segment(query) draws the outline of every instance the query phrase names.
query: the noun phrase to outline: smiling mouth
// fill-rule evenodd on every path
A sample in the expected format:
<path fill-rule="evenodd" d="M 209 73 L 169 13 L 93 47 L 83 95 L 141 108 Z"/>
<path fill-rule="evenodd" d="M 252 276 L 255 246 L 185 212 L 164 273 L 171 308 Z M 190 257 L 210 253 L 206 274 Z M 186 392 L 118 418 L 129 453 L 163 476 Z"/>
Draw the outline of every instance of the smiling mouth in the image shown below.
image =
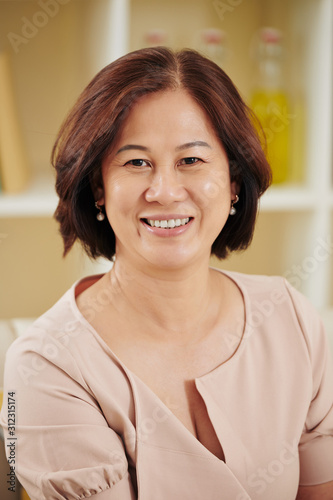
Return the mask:
<path fill-rule="evenodd" d="M 148 225 L 152 227 L 154 227 L 166 229 L 171 229 L 177 227 L 184 226 L 189 223 L 189 221 L 193 218 L 191 217 L 186 217 L 188 218 L 178 219 L 154 220 L 148 219 L 143 219 L 144 222 Z"/>

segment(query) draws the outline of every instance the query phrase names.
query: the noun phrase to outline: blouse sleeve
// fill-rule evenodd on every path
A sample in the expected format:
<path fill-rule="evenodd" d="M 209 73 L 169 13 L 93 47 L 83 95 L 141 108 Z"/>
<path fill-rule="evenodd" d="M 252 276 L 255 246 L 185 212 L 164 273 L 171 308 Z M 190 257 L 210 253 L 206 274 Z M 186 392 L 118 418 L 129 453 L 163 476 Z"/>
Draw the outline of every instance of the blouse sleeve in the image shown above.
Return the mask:
<path fill-rule="evenodd" d="M 13 343 L 7 353 L 5 366 L 4 399 L 1 415 L 1 424 L 4 429 L 7 459 L 13 458 L 16 475 L 32 500 L 75 500 L 93 497 L 97 500 L 132 500 L 136 498 L 128 469 L 128 464 L 121 437 L 109 427 L 98 404 L 87 387 L 71 353 L 64 348 L 60 352 L 44 349 L 42 353 L 37 351 L 32 340 L 23 336 Z M 7 404 L 7 394 L 11 405 Z"/>
<path fill-rule="evenodd" d="M 327 336 L 320 317 L 309 302 L 297 291 L 287 284 L 288 289 L 294 304 L 297 318 L 306 342 L 309 359 L 312 369 L 312 389 L 310 397 L 311 401 L 309 406 L 304 428 L 299 444 L 300 470 L 300 485 L 307 486 L 324 483 L 333 480 L 333 379 L 332 356 L 329 348 Z"/>

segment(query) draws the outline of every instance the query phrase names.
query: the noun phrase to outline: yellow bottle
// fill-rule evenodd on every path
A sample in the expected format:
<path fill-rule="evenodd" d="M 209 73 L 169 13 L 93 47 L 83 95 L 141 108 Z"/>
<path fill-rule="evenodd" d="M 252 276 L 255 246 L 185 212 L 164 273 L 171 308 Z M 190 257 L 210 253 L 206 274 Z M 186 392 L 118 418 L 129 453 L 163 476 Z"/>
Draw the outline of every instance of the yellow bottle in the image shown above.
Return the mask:
<path fill-rule="evenodd" d="M 290 139 L 291 121 L 293 116 L 290 112 L 290 105 L 287 93 L 283 87 L 281 32 L 272 28 L 264 28 L 260 33 L 259 41 L 256 52 L 256 56 L 258 63 L 257 80 L 254 86 L 250 101 L 250 105 L 260 122 L 262 129 L 257 124 L 259 135 L 264 134 L 266 142 L 267 152 L 267 157 L 272 169 L 274 183 L 282 183 L 290 180 Z"/>

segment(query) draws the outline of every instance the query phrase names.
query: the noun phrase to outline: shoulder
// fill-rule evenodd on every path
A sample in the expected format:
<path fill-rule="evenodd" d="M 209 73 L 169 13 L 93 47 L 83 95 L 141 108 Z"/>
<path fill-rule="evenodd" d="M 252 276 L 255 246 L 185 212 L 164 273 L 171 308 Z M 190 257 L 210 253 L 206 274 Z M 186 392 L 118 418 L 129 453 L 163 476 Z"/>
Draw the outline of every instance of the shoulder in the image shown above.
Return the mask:
<path fill-rule="evenodd" d="M 265 298 L 277 304 L 281 304 L 285 303 L 302 314 L 313 315 L 318 316 L 318 314 L 313 306 L 307 298 L 290 284 L 285 277 L 281 276 L 257 275 L 253 275 L 230 271 L 226 272 L 222 271 L 237 283 L 241 289 L 253 303 L 261 298 Z"/>
<path fill-rule="evenodd" d="M 94 329 L 90 322 L 83 315 L 78 308 L 76 302 L 76 293 L 89 281 L 90 277 L 75 284 L 47 311 L 41 316 L 28 328 L 26 332 L 13 342 L 6 353 L 4 375 L 5 383 L 14 386 L 31 386 L 41 380 L 40 375 L 44 378 L 55 383 L 60 378 L 68 383 L 83 387 L 89 391 L 92 383 L 104 385 L 105 377 L 109 377 L 121 384 L 125 377 L 125 370 L 122 364 Z M 103 297 L 97 297 L 97 302 L 89 306 L 89 313 L 98 314 L 102 300 L 107 300 Z"/>
<path fill-rule="evenodd" d="M 301 330 L 303 335 L 308 343 L 311 344 L 313 337 L 316 337 L 318 332 L 323 330 L 322 322 L 318 312 L 309 300 L 300 292 L 289 283 L 285 277 L 278 276 L 252 275 L 229 271 L 224 273 L 238 284 L 250 309 L 249 313 L 256 316 L 260 314 L 268 320 L 278 321 L 279 323 L 283 323 L 286 327 L 291 325 L 296 329 Z"/>
<path fill-rule="evenodd" d="M 244 298 L 250 301 L 252 305 L 265 299 L 277 305 L 282 303 L 289 299 L 288 286 L 286 279 L 281 276 L 255 275 L 248 274 L 232 271 L 224 271 L 222 272 L 231 279 L 238 285 L 244 296 Z"/>
<path fill-rule="evenodd" d="M 239 285 L 245 287 L 249 291 L 254 292 L 264 290 L 268 290 L 275 286 L 275 287 L 282 283 L 286 281 L 284 277 L 280 276 L 272 275 L 264 275 L 248 274 L 240 272 L 234 271 L 228 271 L 216 268 L 214 268 L 218 271 L 227 276 L 233 280 Z"/>
<path fill-rule="evenodd" d="M 80 376 L 74 359 L 77 346 L 89 341 L 88 326 L 84 322 L 75 306 L 75 285 L 73 285 L 52 307 L 31 324 L 29 328 L 11 344 L 6 354 L 5 369 L 5 376 L 15 378 L 15 374 L 29 382 L 33 374 L 45 371 L 46 367 L 59 368 L 66 372 L 76 379 Z"/>
<path fill-rule="evenodd" d="M 291 336 L 301 338 L 302 342 L 305 347 L 311 362 L 319 364 L 329 354 L 328 338 L 320 315 L 308 298 L 291 285 L 285 277 L 279 276 L 251 275 L 234 272 L 226 273 L 238 284 L 248 305 L 248 321 L 253 329 L 268 333 L 271 337 L 274 331 L 281 338 L 290 339 Z"/>

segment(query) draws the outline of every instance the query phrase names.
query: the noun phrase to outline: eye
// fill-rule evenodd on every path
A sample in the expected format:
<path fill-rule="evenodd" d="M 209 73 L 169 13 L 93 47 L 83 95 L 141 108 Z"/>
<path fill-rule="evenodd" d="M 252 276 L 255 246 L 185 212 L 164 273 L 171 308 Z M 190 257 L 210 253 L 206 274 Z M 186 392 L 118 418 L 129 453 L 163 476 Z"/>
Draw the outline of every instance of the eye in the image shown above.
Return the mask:
<path fill-rule="evenodd" d="M 148 162 L 142 159 L 134 159 L 125 163 L 125 165 L 131 165 L 135 167 L 143 167 L 150 166 Z"/>
<path fill-rule="evenodd" d="M 179 164 L 184 165 L 192 165 L 202 161 L 200 158 L 194 157 L 187 157 L 180 160 Z"/>

